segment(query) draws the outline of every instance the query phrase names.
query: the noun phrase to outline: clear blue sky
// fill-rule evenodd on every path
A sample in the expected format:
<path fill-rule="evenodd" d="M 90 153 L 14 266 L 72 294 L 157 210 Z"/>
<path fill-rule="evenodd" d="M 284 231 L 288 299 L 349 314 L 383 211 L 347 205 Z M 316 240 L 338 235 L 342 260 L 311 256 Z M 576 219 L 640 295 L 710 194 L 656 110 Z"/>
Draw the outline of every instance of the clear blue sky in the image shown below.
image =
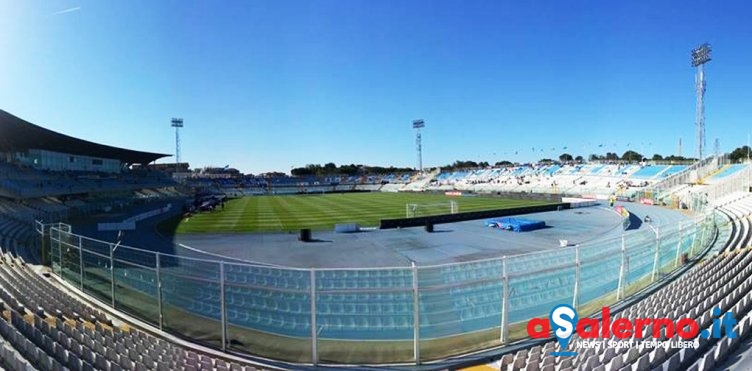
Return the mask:
<path fill-rule="evenodd" d="M 633 149 L 645 153 L 677 154 L 679 137 L 683 139 L 683 156 L 694 156 L 695 74 L 689 63 L 689 50 L 704 41 L 712 43 L 714 59 L 707 67 L 707 150 L 712 152 L 717 137 L 724 152 L 745 144 L 752 127 L 752 3 L 745 1 L 408 1 L 404 0 L 270 1 L 52 1 L 0 0 L 0 108 L 47 128 L 92 141 L 141 150 L 174 153 L 174 133 L 169 121 L 174 115 L 186 120 L 181 134 L 183 159 L 195 167 L 230 165 L 246 172 L 287 171 L 293 166 L 326 162 L 405 166 L 417 166 L 412 119 L 421 118 L 427 121 L 423 136 L 425 166 L 443 165 L 457 159 L 480 161 L 532 161 L 544 157 L 555 158 L 565 150 L 575 156 Z"/>

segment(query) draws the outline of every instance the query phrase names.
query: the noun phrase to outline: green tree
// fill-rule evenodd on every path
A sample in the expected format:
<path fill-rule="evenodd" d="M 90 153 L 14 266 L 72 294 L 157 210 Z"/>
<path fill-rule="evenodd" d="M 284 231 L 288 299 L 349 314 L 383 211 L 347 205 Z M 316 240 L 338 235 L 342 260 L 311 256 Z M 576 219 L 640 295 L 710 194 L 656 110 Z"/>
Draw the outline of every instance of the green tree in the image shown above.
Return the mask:
<path fill-rule="evenodd" d="M 666 157 L 664 157 L 664 161 L 677 162 L 691 162 L 695 160 L 691 158 L 686 158 L 682 156 L 670 155 Z"/>
<path fill-rule="evenodd" d="M 632 162 L 637 161 L 641 161 L 643 157 L 640 153 L 637 152 L 632 150 L 628 150 L 623 154 L 621 158 L 622 160 Z"/>
<path fill-rule="evenodd" d="M 752 150 L 749 146 L 745 145 L 744 146 L 736 148 L 736 149 L 732 151 L 729 155 L 729 159 L 733 162 L 742 162 L 748 158 L 750 158 L 751 153 L 749 152 Z"/>
<path fill-rule="evenodd" d="M 326 163 L 323 167 L 322 172 L 327 175 L 331 175 L 337 173 L 338 169 L 336 165 L 332 162 L 328 162 L 330 163 Z"/>
<path fill-rule="evenodd" d="M 559 160 L 562 162 L 568 162 L 573 161 L 573 157 L 571 154 L 567 153 L 564 153 L 559 156 Z"/>
<path fill-rule="evenodd" d="M 476 168 L 479 167 L 479 164 L 472 160 L 466 161 L 456 160 L 453 164 L 449 165 L 442 166 L 441 169 L 444 170 L 450 171 L 462 169 Z"/>

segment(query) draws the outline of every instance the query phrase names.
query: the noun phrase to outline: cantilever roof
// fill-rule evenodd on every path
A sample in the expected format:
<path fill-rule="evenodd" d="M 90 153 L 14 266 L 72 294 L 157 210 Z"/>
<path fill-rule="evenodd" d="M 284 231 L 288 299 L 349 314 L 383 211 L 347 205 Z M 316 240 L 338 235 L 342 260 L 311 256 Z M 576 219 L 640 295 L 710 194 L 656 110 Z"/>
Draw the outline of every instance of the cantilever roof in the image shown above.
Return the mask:
<path fill-rule="evenodd" d="M 46 150 L 64 153 L 102 158 L 116 159 L 126 163 L 148 164 L 160 158 L 170 156 L 169 154 L 165 154 L 137 151 L 100 144 L 76 138 L 46 129 L 28 122 L 0 109 L 0 151 L 9 152 L 17 152 L 32 149 Z"/>

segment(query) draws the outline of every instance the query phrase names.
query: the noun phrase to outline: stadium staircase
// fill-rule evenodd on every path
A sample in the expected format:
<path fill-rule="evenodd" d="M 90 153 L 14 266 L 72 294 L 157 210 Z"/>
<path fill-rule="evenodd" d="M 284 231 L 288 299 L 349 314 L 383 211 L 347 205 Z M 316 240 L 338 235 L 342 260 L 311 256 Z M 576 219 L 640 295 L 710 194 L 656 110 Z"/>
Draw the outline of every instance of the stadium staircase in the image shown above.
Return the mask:
<path fill-rule="evenodd" d="M 425 189 L 430 183 L 433 180 L 440 174 L 441 170 L 437 168 L 428 173 L 415 175 L 411 181 L 402 188 L 402 191 L 421 191 Z"/>
<path fill-rule="evenodd" d="M 701 179 L 697 180 L 697 184 L 703 185 L 701 184 L 706 184 L 707 180 L 723 172 L 731 166 L 730 164 L 727 164 L 709 173 Z"/>

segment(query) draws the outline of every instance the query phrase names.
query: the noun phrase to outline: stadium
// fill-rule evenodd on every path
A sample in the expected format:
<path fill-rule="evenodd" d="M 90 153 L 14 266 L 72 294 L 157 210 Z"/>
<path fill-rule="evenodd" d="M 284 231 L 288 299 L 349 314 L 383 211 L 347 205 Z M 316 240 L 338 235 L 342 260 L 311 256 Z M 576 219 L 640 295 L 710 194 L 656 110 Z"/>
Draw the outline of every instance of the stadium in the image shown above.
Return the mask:
<path fill-rule="evenodd" d="M 750 111 L 749 47 L 751 4 L 733 1 L 725 4 L 520 2 L 330 2 L 101 2 L 1 2 L 0 115 L 0 370 L 264 370 L 663 371 L 752 370 L 752 165 L 749 133 L 741 146 Z M 712 41 L 720 53 L 713 64 L 709 42 L 690 49 L 698 36 Z M 706 68 L 712 68 L 713 89 L 706 99 Z"/>
<path fill-rule="evenodd" d="M 682 165 L 610 162 L 541 164 L 461 170 L 330 177 L 253 177 L 218 168 L 172 178 L 169 171 L 148 164 L 166 155 L 105 146 L 44 129 L 3 111 L 0 115 L 2 162 L 2 304 L 3 367 L 14 369 L 208 369 L 297 368 L 330 366 L 441 369 L 487 364 L 504 369 L 707 369 L 742 351 L 750 323 L 749 256 L 751 199 L 749 164 L 731 164 L 725 155 Z M 651 317 L 694 318 L 702 330 L 713 326 L 709 308 L 733 311 L 739 336 L 702 340 L 697 348 L 588 349 L 571 358 L 550 355 L 562 347 L 550 338 L 532 340 L 525 331 L 528 320 L 547 316 L 552 306 L 567 302 L 584 316 L 599 314 L 601 307 L 611 306 L 614 318 Z"/>

